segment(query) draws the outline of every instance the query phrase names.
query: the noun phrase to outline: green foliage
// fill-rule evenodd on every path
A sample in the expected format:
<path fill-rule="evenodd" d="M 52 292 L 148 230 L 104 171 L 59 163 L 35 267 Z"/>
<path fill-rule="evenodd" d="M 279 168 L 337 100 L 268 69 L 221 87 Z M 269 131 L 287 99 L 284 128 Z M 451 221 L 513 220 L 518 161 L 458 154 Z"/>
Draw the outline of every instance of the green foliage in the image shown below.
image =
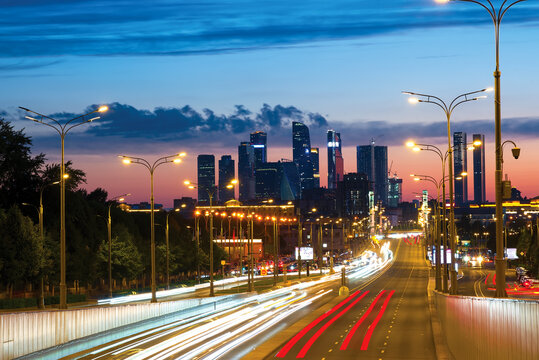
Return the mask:
<path fill-rule="evenodd" d="M 22 130 L 16 132 L 8 122 L 0 118 L 0 208 L 8 209 L 11 205 L 30 201 L 32 196 L 36 191 L 40 184 L 41 180 L 39 176 L 39 171 L 44 162 L 45 158 L 42 153 L 32 158 L 30 147 L 32 143 L 30 138 L 25 135 Z"/>
<path fill-rule="evenodd" d="M 40 272 L 44 262 L 44 254 L 38 227 L 33 224 L 32 220 L 22 214 L 20 210 L 17 206 L 12 206 L 8 211 L 0 215 L 0 250 L 1 248 L 0 257 L 2 265 L 0 269 L 0 276 L 6 283 L 11 285 L 35 280 Z"/>
<path fill-rule="evenodd" d="M 143 272 L 143 266 L 140 253 L 133 243 L 132 236 L 123 224 L 119 224 L 114 227 L 114 235 L 112 239 L 111 250 L 111 259 L 112 277 L 117 280 L 125 278 L 131 280 L 137 278 Z M 101 278 L 108 278 L 108 264 L 109 248 L 108 239 L 102 242 L 98 251 L 98 273 Z"/>

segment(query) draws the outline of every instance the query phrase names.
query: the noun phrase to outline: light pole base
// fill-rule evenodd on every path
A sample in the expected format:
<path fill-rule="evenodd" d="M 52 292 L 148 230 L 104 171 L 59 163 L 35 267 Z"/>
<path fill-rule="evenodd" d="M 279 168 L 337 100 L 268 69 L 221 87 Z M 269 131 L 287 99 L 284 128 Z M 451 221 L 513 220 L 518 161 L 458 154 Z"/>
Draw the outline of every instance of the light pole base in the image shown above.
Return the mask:
<path fill-rule="evenodd" d="M 448 284 L 447 286 L 448 280 L 447 275 L 445 269 L 444 269 L 442 273 L 442 286 L 441 288 L 442 292 L 447 293 L 448 291 Z"/>
<path fill-rule="evenodd" d="M 495 297 L 498 298 L 503 298 L 507 297 L 505 275 L 506 264 L 506 260 L 504 259 L 495 259 L 496 286 L 496 292 Z"/>

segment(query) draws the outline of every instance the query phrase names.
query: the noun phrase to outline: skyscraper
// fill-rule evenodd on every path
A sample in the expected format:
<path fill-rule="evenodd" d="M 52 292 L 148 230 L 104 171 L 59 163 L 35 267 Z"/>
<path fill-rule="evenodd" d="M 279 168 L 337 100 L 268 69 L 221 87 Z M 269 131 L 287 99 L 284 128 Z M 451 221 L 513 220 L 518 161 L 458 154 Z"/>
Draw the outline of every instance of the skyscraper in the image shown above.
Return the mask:
<path fill-rule="evenodd" d="M 485 150 L 484 146 L 485 142 L 484 134 L 473 134 L 473 142 L 481 141 L 481 145 L 474 145 L 473 156 L 474 185 L 474 202 L 477 204 L 485 203 L 486 199 L 485 174 Z"/>
<path fill-rule="evenodd" d="M 208 190 L 213 190 L 215 186 L 215 159 L 214 155 L 199 155 L 197 159 L 198 179 L 198 201 L 200 202 L 209 203 L 209 199 Z"/>
<path fill-rule="evenodd" d="M 251 146 L 249 142 L 242 142 L 238 147 L 238 171 L 239 193 L 239 201 L 247 201 L 255 198 L 255 175 L 254 170 L 255 164 L 253 147 Z"/>
<path fill-rule="evenodd" d="M 402 179 L 395 177 L 388 179 L 388 204 L 387 206 L 391 208 L 397 208 L 398 206 L 402 201 Z"/>
<path fill-rule="evenodd" d="M 231 155 L 223 155 L 219 161 L 219 202 L 223 203 L 232 199 L 234 199 L 234 188 L 231 189 L 227 188 L 231 181 L 235 179 L 235 163 L 232 159 Z"/>
<path fill-rule="evenodd" d="M 313 167 L 313 188 L 320 188 L 320 181 L 319 160 L 319 148 L 317 147 L 312 147 L 311 150 L 311 160 Z"/>
<path fill-rule="evenodd" d="M 311 150 L 309 130 L 307 126 L 299 122 L 293 122 L 292 125 L 293 156 L 293 160 L 297 166 L 300 180 L 301 191 L 311 189 L 314 187 L 313 166 L 311 159 Z"/>
<path fill-rule="evenodd" d="M 462 173 L 467 171 L 467 137 L 465 132 L 454 132 L 453 146 L 454 146 L 453 156 L 454 168 L 454 186 L 455 206 L 461 206 L 468 202 L 468 185 L 467 176 L 463 176 L 461 180 L 455 180 Z"/>
<path fill-rule="evenodd" d="M 328 163 L 328 189 L 336 189 L 338 182 L 343 180 L 344 171 L 344 167 L 342 153 L 342 147 L 340 133 L 337 133 L 333 130 L 328 130 L 327 135 Z"/>
<path fill-rule="evenodd" d="M 381 202 L 385 207 L 388 202 L 388 161 L 387 146 L 375 146 L 374 141 L 369 145 L 357 146 L 357 172 L 360 173 L 366 174 L 371 183 L 375 198 L 375 202 Z"/>
<path fill-rule="evenodd" d="M 255 177 L 256 181 L 255 190 L 255 196 L 257 200 L 267 200 L 271 199 L 276 200 L 280 200 L 281 192 L 281 178 L 282 172 L 280 163 L 276 162 L 266 162 L 255 170 Z"/>
<path fill-rule="evenodd" d="M 342 216 L 355 216 L 362 217 L 367 216 L 369 211 L 368 196 L 370 186 L 369 185 L 369 181 L 366 174 L 350 173 L 343 176 L 343 181 L 339 182 L 339 203 L 340 207 L 339 212 Z"/>
<path fill-rule="evenodd" d="M 250 143 L 254 150 L 255 169 L 259 167 L 262 164 L 267 162 L 267 134 L 261 131 L 257 131 L 250 134 Z"/>

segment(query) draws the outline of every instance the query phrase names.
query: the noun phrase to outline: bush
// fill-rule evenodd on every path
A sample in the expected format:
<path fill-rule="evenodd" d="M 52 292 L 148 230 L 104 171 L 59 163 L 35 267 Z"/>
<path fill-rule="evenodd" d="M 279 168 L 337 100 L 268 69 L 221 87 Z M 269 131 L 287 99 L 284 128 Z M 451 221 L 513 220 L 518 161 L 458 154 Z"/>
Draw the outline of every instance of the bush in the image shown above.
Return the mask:
<path fill-rule="evenodd" d="M 11 309 L 28 308 L 37 307 L 38 298 L 14 298 L 12 299 L 0 299 L 0 309 Z M 67 303 L 86 302 L 86 294 L 67 294 Z M 59 296 L 49 296 L 44 299 L 45 305 L 50 305 L 59 304 Z"/>

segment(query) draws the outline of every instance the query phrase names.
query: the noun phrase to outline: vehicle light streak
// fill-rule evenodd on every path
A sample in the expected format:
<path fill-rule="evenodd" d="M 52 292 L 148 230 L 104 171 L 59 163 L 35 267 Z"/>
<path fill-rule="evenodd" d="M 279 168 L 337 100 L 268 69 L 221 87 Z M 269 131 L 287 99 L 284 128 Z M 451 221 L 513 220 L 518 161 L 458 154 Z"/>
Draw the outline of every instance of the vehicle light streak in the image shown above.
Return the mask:
<path fill-rule="evenodd" d="M 331 319 L 314 334 L 304 346 L 298 354 L 296 358 L 303 358 L 306 354 L 310 348 L 322 333 L 334 322 L 348 311 L 369 293 L 369 291 L 366 291 L 362 294 L 342 311 Z"/>
<path fill-rule="evenodd" d="M 386 290 L 382 290 L 373 301 L 368 309 L 358 321 L 350 330 L 350 331 L 344 340 L 340 348 L 340 350 L 346 350 L 353 336 L 359 327 L 372 311 L 379 299 L 382 297 Z"/>
<path fill-rule="evenodd" d="M 377 316 L 374 321 L 370 325 L 364 338 L 360 349 L 363 350 L 367 350 L 368 348 L 369 342 L 373 332 L 384 313 L 386 309 L 390 299 L 396 291 L 392 290 L 386 298 Z"/>
<path fill-rule="evenodd" d="M 308 332 L 319 323 L 330 315 L 337 310 L 343 306 L 353 298 L 358 295 L 359 291 L 358 291 L 348 297 L 337 305 L 313 321 L 297 334 L 279 351 L 276 356 L 280 358 L 285 357 L 286 355 L 295 344 Z"/>

